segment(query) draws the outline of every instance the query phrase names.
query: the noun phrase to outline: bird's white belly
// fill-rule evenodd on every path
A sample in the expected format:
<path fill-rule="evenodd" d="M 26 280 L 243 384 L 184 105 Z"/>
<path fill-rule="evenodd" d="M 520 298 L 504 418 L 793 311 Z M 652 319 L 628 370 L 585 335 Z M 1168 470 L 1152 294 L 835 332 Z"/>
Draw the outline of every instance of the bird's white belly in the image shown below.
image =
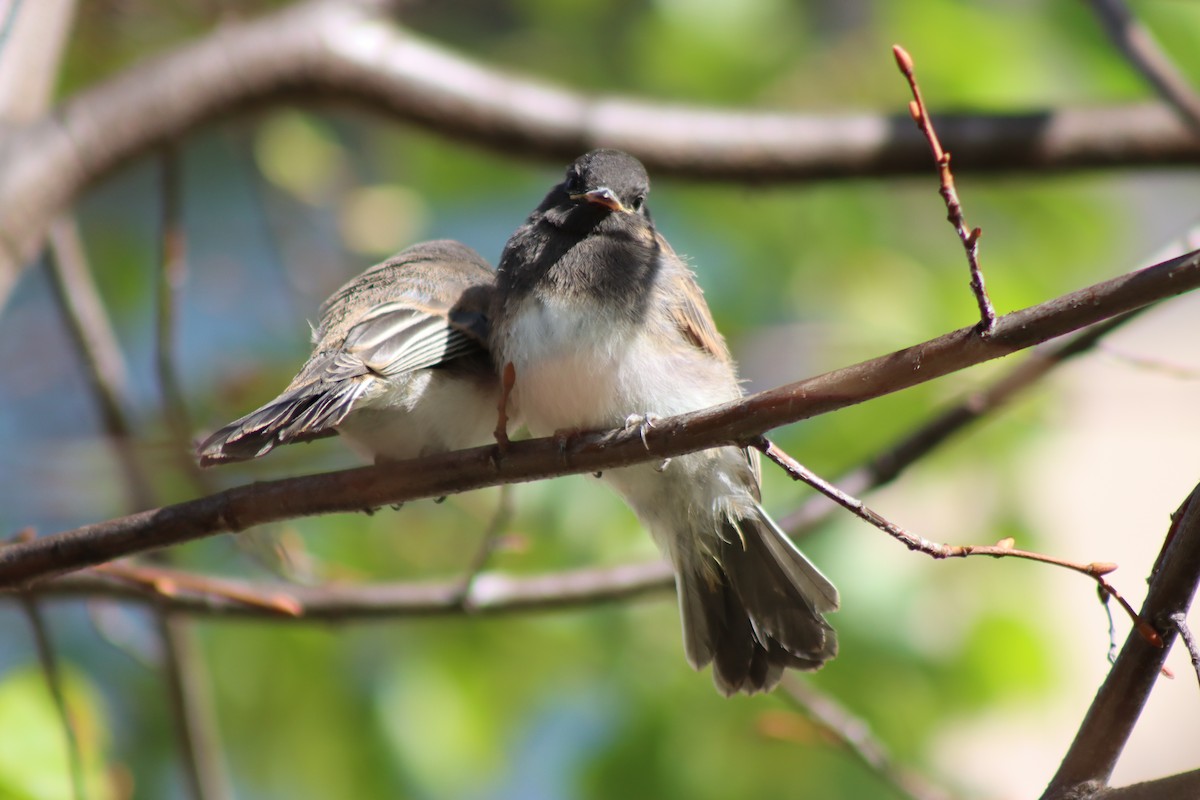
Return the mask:
<path fill-rule="evenodd" d="M 652 413 L 663 417 L 703 408 L 738 396 L 736 386 L 724 380 L 706 387 L 690 367 L 700 353 L 682 353 L 670 343 L 655 343 L 640 330 L 622 333 L 622 325 L 594 309 L 531 303 L 515 317 L 504 360 L 514 363 L 515 378 L 513 404 L 534 435 L 548 435 L 558 430 L 617 427 L 630 415 Z"/>

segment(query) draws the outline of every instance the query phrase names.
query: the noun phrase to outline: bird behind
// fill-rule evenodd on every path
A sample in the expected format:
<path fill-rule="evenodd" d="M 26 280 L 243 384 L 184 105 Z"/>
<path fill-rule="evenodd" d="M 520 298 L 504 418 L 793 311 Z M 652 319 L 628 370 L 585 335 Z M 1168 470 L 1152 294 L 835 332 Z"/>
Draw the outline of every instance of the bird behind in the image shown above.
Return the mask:
<path fill-rule="evenodd" d="M 369 269 L 337 290 L 320 308 L 320 322 L 313 332 L 314 353 L 282 394 L 260 408 L 216 431 L 197 448 L 203 466 L 260 457 L 277 446 L 339 434 L 357 451 L 374 460 L 396 460 L 488 443 L 492 432 L 498 384 L 487 349 L 488 311 L 494 286 L 494 271 L 474 250 L 453 240 L 420 243 Z"/>

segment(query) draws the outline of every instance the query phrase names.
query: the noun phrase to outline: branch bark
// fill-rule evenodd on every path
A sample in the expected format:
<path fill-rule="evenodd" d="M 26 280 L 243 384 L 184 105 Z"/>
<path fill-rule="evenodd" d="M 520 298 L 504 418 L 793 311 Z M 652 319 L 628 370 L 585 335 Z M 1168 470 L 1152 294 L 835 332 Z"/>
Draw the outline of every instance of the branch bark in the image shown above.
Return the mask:
<path fill-rule="evenodd" d="M 270 619 L 277 622 L 340 622 L 470 614 L 483 615 L 541 610 L 556 610 L 665 592 L 673 586 L 673 571 L 665 561 L 604 568 L 586 568 L 526 577 L 518 577 L 486 572 L 476 575 L 465 592 L 462 579 L 369 585 L 357 584 L 336 584 L 317 586 L 217 578 L 157 568 L 158 586 L 131 582 L 106 572 L 88 571 L 37 584 L 28 595 L 43 600 L 76 597 L 106 597 L 168 608 L 172 613 L 239 619 Z"/>
<path fill-rule="evenodd" d="M 549 438 L 513 443 L 499 463 L 494 447 L 483 447 L 393 464 L 253 484 L 190 501 L 90 525 L 0 549 L 0 588 L 12 587 L 139 552 L 274 521 L 313 514 L 354 511 L 496 485 L 607 469 L 727 444 L 746 445 L 772 428 L 826 413 L 922 383 L 984 361 L 991 360 L 1200 286 L 1200 255 L 1200 250 L 1001 317 L 986 340 L 971 326 L 894 353 L 705 410 L 665 420 L 647 432 L 611 432 L 601 437 L 582 435 L 567 443 Z"/>
<path fill-rule="evenodd" d="M 20 270 L 41 248 L 48 225 L 88 187 L 121 164 L 186 135 L 195 128 L 253 105 L 337 100 L 497 151 L 566 162 L 600 143 L 638 154 L 654 174 L 767 183 L 847 177 L 924 174 L 928 166 L 924 142 L 906 115 L 848 114 L 826 116 L 671 105 L 614 96 L 588 95 L 504 71 L 437 46 L 385 20 L 367 4 L 312 0 L 250 22 L 226 26 L 170 53 L 142 63 L 69 99 L 51 114 L 12 131 L 0 147 L 0 298 L 4 298 Z M 1149 105 L 988 115 L 939 115 L 935 124 L 954 151 L 956 168 L 963 171 L 1051 170 L 1200 163 L 1200 145 L 1167 105 Z"/>
<path fill-rule="evenodd" d="M 1171 618 L 1174 614 L 1187 612 L 1200 580 L 1200 488 L 1199 484 L 1176 513 L 1152 575 L 1146 599 L 1141 610 L 1141 617 L 1153 622 L 1165 644 L 1161 647 L 1152 647 L 1135 631 L 1131 631 L 1121 652 L 1095 698 L 1067 754 L 1041 800 L 1063 800 L 1092 797 L 1104 789 L 1164 664 L 1177 632 Z"/>

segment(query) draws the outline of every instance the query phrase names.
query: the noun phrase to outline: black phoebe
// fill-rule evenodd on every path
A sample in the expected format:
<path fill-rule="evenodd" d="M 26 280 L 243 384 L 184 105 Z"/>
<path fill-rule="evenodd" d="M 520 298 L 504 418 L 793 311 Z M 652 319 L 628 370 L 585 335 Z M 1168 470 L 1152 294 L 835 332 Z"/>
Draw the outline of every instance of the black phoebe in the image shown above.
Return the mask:
<path fill-rule="evenodd" d="M 492 351 L 498 365 L 515 378 L 509 400 L 536 436 L 558 431 L 652 424 L 655 415 L 675 415 L 726 402 L 742 395 L 732 360 L 691 272 L 655 228 L 645 205 L 650 180 L 638 160 L 617 150 L 597 150 L 580 157 L 510 239 L 501 258 L 492 315 Z M 729 446 L 674 458 L 663 468 L 651 464 L 606 471 L 602 477 L 626 499 L 675 568 L 687 659 L 697 670 L 712 662 L 715 685 L 725 694 L 771 690 L 787 667 L 812 671 L 837 654 L 836 634 L 822 616 L 838 607 L 837 591 L 780 530 L 761 507 L 758 454 Z"/>
<path fill-rule="evenodd" d="M 314 353 L 284 392 L 264 406 L 214 433 L 198 449 L 202 466 L 259 457 L 279 445 L 339 434 L 357 451 L 376 460 L 395 460 L 485 444 L 491 440 L 499 384 L 487 349 L 489 308 L 495 277 L 490 265 L 472 249 L 453 240 L 420 243 L 373 267 L 340 288 L 320 308 L 321 323 L 313 331 Z"/>

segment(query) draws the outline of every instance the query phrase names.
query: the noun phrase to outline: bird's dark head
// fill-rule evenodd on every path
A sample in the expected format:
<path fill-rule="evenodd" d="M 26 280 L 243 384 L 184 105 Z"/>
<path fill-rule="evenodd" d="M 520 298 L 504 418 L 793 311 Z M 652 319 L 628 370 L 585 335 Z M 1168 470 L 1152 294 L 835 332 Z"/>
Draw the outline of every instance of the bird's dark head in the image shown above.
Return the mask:
<path fill-rule="evenodd" d="M 610 149 L 600 149 L 589 152 L 577 159 L 567 170 L 562 188 L 569 201 L 579 204 L 587 203 L 620 213 L 643 213 L 649 188 L 649 179 L 644 167 L 637 159 L 622 151 Z"/>
<path fill-rule="evenodd" d="M 536 290 L 597 298 L 609 307 L 633 308 L 645 303 L 662 248 L 645 203 L 650 184 L 645 168 L 636 158 L 615 149 L 597 149 L 577 158 L 568 168 L 564 179 L 552 188 L 526 222 L 508 239 L 496 277 L 500 295 L 506 297 Z"/>
<path fill-rule="evenodd" d="M 649 191 L 649 179 L 644 167 L 637 159 L 621 151 L 612 149 L 598 149 L 581 156 L 568 167 L 563 181 L 551 191 L 543 206 L 562 227 L 590 227 L 610 215 L 621 217 L 632 215 L 649 219 L 649 215 L 644 202 Z"/>

